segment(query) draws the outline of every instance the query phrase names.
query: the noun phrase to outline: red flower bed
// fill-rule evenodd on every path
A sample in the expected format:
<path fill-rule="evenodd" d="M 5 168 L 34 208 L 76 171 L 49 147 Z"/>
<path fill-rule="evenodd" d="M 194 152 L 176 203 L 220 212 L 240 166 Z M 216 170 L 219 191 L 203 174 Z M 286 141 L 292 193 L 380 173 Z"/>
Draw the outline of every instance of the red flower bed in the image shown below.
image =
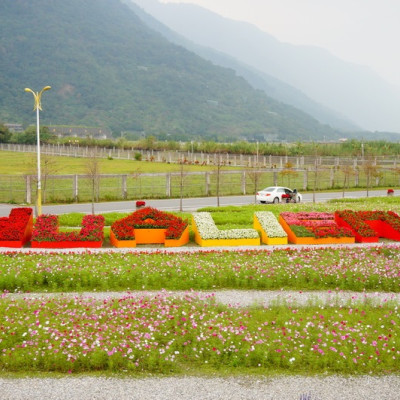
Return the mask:
<path fill-rule="evenodd" d="M 334 213 L 312 212 L 311 213 L 305 212 L 300 212 L 296 213 L 290 212 L 285 212 L 280 214 L 293 232 L 299 237 L 327 238 L 330 237 L 336 238 L 347 237 L 353 237 L 354 235 L 350 229 L 343 227 L 339 227 L 335 220 Z"/>
<path fill-rule="evenodd" d="M 360 211 L 345 210 L 341 211 L 335 211 L 335 220 L 342 226 L 347 226 L 352 230 L 358 242 L 369 241 L 378 241 L 378 237 L 382 237 L 393 240 L 400 241 L 400 217 L 395 213 L 391 211 L 386 212 L 384 211 Z"/>
<path fill-rule="evenodd" d="M 85 245 L 90 245 L 90 247 L 100 247 L 103 240 L 104 217 L 102 216 L 87 215 L 83 217 L 81 231 L 63 232 L 58 232 L 58 217 L 55 215 L 42 215 L 37 218 L 32 235 L 32 247 L 42 247 L 46 243 L 56 243 L 60 247 L 77 247 L 76 244 Z"/>
<path fill-rule="evenodd" d="M 15 208 L 10 211 L 9 217 L 4 217 L 0 218 L 0 247 L 20 247 L 27 242 L 30 238 L 32 229 L 33 213 L 32 208 Z"/>
<path fill-rule="evenodd" d="M 181 218 L 177 217 L 172 214 L 161 211 L 150 207 L 147 207 L 136 211 L 130 215 L 113 223 L 111 229 L 118 240 L 135 240 L 135 229 L 166 229 L 165 235 L 166 239 L 179 239 L 187 226 L 189 224 Z"/>

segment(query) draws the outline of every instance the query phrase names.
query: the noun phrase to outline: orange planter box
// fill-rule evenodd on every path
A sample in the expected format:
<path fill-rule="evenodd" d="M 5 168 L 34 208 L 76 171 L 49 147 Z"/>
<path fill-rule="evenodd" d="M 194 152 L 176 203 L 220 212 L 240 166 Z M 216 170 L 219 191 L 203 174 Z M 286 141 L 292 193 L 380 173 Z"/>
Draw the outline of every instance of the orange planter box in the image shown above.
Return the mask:
<path fill-rule="evenodd" d="M 137 244 L 163 244 L 167 247 L 179 247 L 188 243 L 189 241 L 189 227 L 187 226 L 179 239 L 166 239 L 165 236 L 166 229 L 135 229 L 135 240 L 118 240 L 111 229 L 110 234 L 110 241 L 112 245 L 119 248 L 123 248 L 136 247 Z"/>
<path fill-rule="evenodd" d="M 297 237 L 291 229 L 285 220 L 279 215 L 279 221 L 286 233 L 287 233 L 289 242 L 296 244 L 318 245 L 325 244 L 350 244 L 355 243 L 355 237 L 343 237 L 339 238 L 333 237 L 320 238 L 308 237 Z"/>
<path fill-rule="evenodd" d="M 118 240 L 115 236 L 112 230 L 110 230 L 110 241 L 113 246 L 119 248 L 129 248 L 136 247 L 136 240 Z"/>
<path fill-rule="evenodd" d="M 189 241 L 189 226 L 186 227 L 186 228 L 179 239 L 165 239 L 165 247 L 180 247 L 188 243 Z"/>
<path fill-rule="evenodd" d="M 137 244 L 163 244 L 165 241 L 165 235 L 166 229 L 164 228 L 162 229 L 134 229 L 136 245 Z"/>

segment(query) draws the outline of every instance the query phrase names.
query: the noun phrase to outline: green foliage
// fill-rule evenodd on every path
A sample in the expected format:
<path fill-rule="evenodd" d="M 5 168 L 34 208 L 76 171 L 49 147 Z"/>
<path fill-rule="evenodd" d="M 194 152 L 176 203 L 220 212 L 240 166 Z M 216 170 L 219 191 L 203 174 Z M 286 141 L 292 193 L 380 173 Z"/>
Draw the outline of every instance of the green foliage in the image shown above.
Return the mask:
<path fill-rule="evenodd" d="M 22 144 L 37 144 L 37 134 L 35 126 L 29 126 L 24 132 L 20 133 L 14 133 L 11 137 L 9 141 L 13 143 Z M 49 132 L 49 129 L 45 126 L 40 126 L 40 143 L 49 143 L 55 139 L 55 135 Z"/>
<path fill-rule="evenodd" d="M 10 140 L 11 136 L 11 133 L 6 126 L 0 123 L 0 143 L 6 143 Z"/>

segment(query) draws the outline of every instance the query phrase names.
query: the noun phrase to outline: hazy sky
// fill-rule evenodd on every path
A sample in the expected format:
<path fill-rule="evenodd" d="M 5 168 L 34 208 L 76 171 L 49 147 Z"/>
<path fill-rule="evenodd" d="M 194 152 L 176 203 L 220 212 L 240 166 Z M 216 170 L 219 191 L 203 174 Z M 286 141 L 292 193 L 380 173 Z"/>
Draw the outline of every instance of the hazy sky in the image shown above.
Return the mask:
<path fill-rule="evenodd" d="M 369 66 L 387 80 L 400 86 L 400 0 L 158 0 L 162 2 L 191 3 L 204 7 L 228 18 L 250 22 L 282 41 L 297 44 L 316 45 L 327 49 L 340 58 L 360 64 Z"/>

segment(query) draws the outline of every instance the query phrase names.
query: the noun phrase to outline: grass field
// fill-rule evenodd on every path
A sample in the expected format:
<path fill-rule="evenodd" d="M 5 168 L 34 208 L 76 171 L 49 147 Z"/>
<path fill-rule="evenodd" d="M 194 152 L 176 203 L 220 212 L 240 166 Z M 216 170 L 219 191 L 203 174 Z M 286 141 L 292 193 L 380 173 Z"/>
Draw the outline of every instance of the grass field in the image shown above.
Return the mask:
<path fill-rule="evenodd" d="M 107 174 L 130 174 L 138 172 L 145 173 L 174 172 L 179 171 L 180 166 L 176 164 L 158 163 L 147 161 L 126 160 L 116 159 L 111 160 L 103 158 L 99 160 L 99 167 L 100 173 Z M 0 151 L 0 168 L 1 174 L 8 175 L 14 175 L 35 174 L 37 166 L 36 153 L 12 152 Z M 42 169 L 45 165 L 46 158 L 51 162 L 51 174 L 61 175 L 64 174 L 83 174 L 87 173 L 86 162 L 86 158 L 79 158 L 60 156 L 50 156 L 42 155 Z M 193 171 L 199 171 L 210 170 L 208 166 L 186 165 L 184 170 Z"/>
<path fill-rule="evenodd" d="M 250 168 L 235 169 L 224 165 L 219 175 L 215 166 L 184 165 L 183 169 L 176 164 L 101 158 L 99 162 L 99 175 L 96 185 L 96 198 L 100 201 L 127 200 L 159 198 L 179 198 L 182 190 L 182 197 L 216 196 L 218 191 L 220 196 L 251 194 L 262 188 L 276 184 L 298 189 L 302 192 L 317 190 L 341 190 L 344 183 L 343 171 L 339 168 L 333 167 L 320 168 L 317 181 L 312 170 L 294 171 L 263 170 L 256 172 Z M 52 203 L 91 202 L 92 195 L 91 191 L 92 183 L 90 178 L 76 175 L 87 175 L 87 159 L 57 156 L 42 156 L 42 200 L 44 204 Z M 16 204 L 25 203 L 29 198 L 32 205 L 36 200 L 36 183 L 34 179 L 28 185 L 26 175 L 36 175 L 36 157 L 34 153 L 21 153 L 0 151 L 0 202 Z M 398 175 L 393 169 L 379 171 L 379 177 L 371 180 L 370 187 L 394 188 L 398 186 Z M 358 170 L 357 182 L 354 174 L 351 178 L 350 190 L 365 188 L 367 180 L 363 170 Z M 74 180 L 78 179 L 75 191 Z M 27 193 L 30 186 L 30 197 Z"/>

